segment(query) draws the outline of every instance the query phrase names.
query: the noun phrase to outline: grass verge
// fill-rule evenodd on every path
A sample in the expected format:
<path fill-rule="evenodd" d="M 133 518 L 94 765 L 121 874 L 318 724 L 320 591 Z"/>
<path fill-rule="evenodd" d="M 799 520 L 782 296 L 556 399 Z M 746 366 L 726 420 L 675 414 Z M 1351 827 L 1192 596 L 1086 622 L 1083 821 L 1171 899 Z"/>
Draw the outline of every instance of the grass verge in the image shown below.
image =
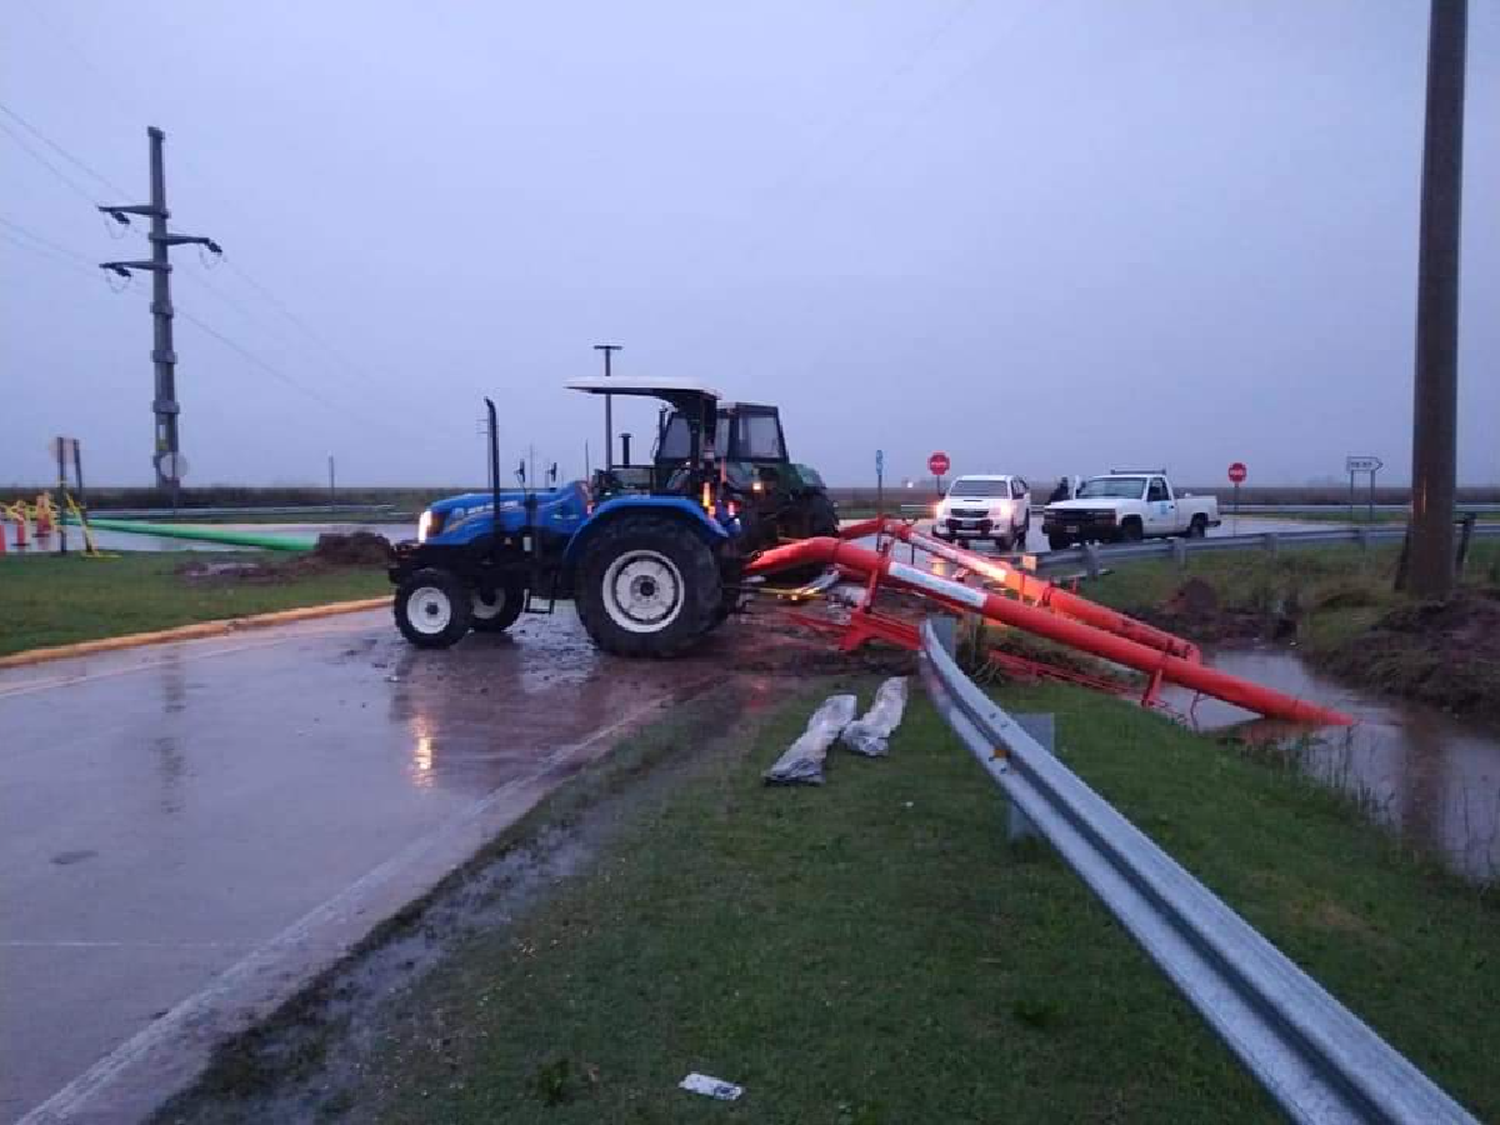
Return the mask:
<path fill-rule="evenodd" d="M 195 555 L 174 553 L 127 553 L 116 557 L 89 560 L 80 555 L 0 557 L 0 655 L 42 647 L 167 628 L 204 621 L 381 595 L 391 587 L 380 569 L 343 567 L 289 572 L 284 579 L 256 582 L 187 580 L 175 571 Z M 214 561 L 283 562 L 269 553 L 222 553 L 213 554 Z"/>
<path fill-rule="evenodd" d="M 758 774 L 799 731 L 812 705 L 796 702 L 627 827 L 601 859 L 512 924 L 480 933 L 381 1016 L 377 1050 L 332 1105 L 356 1120 L 472 1122 L 733 1121 L 860 1123 L 919 1121 L 1275 1121 L 1274 1108 L 1065 866 L 1042 848 L 1015 852 L 1004 846 L 1001 801 L 991 782 L 919 696 L 885 761 L 835 756 L 825 788 L 764 789 Z M 1204 880 L 1482 1117 L 1499 1114 L 1500 934 L 1494 902 L 1400 852 L 1340 797 L 1136 708 L 1064 686 L 1006 692 L 1009 707 L 1056 712 L 1066 760 Z M 744 1084 L 741 1102 L 715 1106 L 674 1087 L 692 1069 Z"/>

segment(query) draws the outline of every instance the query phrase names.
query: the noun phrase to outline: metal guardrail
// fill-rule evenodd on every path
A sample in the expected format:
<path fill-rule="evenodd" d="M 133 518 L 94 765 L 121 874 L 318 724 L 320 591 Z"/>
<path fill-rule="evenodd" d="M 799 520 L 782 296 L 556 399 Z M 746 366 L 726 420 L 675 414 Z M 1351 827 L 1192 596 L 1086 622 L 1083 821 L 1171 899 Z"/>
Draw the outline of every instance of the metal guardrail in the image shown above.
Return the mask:
<path fill-rule="evenodd" d="M 1052 844 L 1292 1120 L 1313 1125 L 1354 1122 L 1418 1125 L 1476 1121 L 1473 1117 L 1048 752 L 966 677 L 951 655 L 953 622 L 929 619 L 922 629 L 921 674 L 929 695 L 948 723 L 1000 786 L 1013 805 Z"/>
<path fill-rule="evenodd" d="M 1097 572 L 1101 565 L 1109 562 L 1161 558 L 1184 558 L 1187 554 L 1253 549 L 1257 548 L 1273 552 L 1285 547 L 1344 545 L 1368 546 L 1384 543 L 1400 543 L 1407 533 L 1403 524 L 1386 527 L 1367 527 L 1289 532 L 1270 532 L 1199 538 L 1154 539 L 1133 543 L 1090 545 L 1049 552 L 1038 557 L 1038 569 L 1083 565 L 1091 575 Z M 1500 524 L 1475 523 L 1470 538 L 1477 539 L 1500 537 Z"/>

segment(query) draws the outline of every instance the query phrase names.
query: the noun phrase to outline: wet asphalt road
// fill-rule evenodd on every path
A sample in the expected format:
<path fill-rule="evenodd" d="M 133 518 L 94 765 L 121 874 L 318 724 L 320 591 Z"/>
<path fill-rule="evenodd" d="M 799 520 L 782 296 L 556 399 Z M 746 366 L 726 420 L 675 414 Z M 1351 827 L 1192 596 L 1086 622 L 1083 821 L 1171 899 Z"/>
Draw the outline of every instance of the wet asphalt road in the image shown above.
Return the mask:
<path fill-rule="evenodd" d="M 512 637 L 473 636 L 449 652 L 418 652 L 401 641 L 384 610 L 226 638 L 144 648 L 0 672 L 0 834 L 6 859 L 0 874 L 0 978 L 5 982 L 0 1017 L 0 1121 L 14 1121 L 131 1037 L 152 1034 L 153 1022 L 295 926 L 292 968 L 362 935 L 360 912 L 403 903 L 440 874 L 425 841 L 489 808 L 497 791 L 524 806 L 573 769 L 557 752 L 654 710 L 693 683 L 695 663 L 616 662 L 595 652 L 568 609 L 548 618 L 525 619 Z M 378 902 L 351 900 L 317 926 L 306 918 L 380 870 Z M 460 842 L 450 865 L 469 855 L 482 837 Z M 409 881 L 402 866 L 416 847 L 423 859 Z"/>

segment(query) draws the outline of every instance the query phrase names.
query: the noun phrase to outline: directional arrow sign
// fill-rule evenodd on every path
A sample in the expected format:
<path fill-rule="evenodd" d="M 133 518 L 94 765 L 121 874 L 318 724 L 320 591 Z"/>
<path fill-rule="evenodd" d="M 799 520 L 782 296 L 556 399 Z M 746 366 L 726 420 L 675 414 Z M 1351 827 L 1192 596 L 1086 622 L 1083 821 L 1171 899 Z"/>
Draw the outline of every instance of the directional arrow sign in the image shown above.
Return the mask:
<path fill-rule="evenodd" d="M 1380 458 L 1372 456 L 1347 456 L 1346 461 L 1346 472 L 1350 473 L 1365 472 L 1376 472 L 1384 466 Z"/>

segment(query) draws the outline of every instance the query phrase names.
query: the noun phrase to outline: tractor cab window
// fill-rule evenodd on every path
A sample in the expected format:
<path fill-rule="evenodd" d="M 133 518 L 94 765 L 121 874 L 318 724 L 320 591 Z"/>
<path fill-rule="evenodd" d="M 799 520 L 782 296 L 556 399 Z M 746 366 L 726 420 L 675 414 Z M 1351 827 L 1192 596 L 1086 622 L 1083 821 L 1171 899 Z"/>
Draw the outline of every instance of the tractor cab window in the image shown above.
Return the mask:
<path fill-rule="evenodd" d="M 1167 501 L 1169 498 L 1166 483 L 1161 477 L 1151 478 L 1147 498 L 1147 502 L 1154 502 Z"/>
<path fill-rule="evenodd" d="M 733 431 L 729 454 L 735 459 L 785 461 L 785 453 L 778 421 L 775 414 L 739 413 L 733 416 Z"/>
<path fill-rule="evenodd" d="M 657 459 L 662 461 L 687 462 L 692 456 L 691 436 L 686 416 L 679 413 L 672 413 L 660 438 Z"/>

